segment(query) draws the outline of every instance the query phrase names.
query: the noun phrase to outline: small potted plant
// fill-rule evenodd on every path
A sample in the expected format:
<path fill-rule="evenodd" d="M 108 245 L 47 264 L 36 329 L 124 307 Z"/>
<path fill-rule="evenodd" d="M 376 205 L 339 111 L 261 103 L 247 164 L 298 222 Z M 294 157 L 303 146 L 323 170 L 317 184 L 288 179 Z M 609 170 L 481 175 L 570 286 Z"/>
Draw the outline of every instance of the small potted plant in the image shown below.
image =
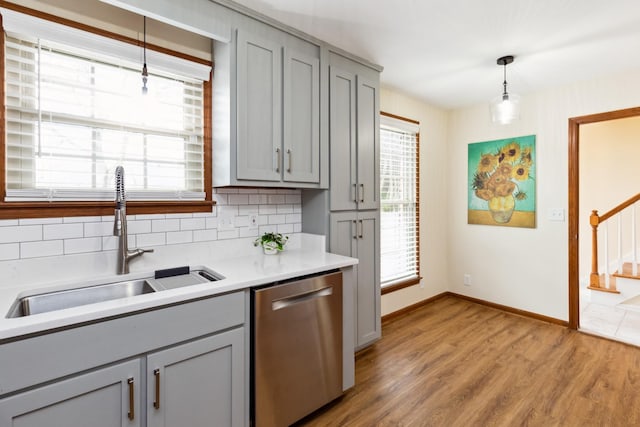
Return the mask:
<path fill-rule="evenodd" d="M 266 232 L 261 237 L 257 238 L 254 242 L 254 246 L 262 246 L 263 250 L 265 254 L 276 254 L 284 249 L 284 247 L 288 240 L 288 236 L 284 236 L 280 233 Z"/>

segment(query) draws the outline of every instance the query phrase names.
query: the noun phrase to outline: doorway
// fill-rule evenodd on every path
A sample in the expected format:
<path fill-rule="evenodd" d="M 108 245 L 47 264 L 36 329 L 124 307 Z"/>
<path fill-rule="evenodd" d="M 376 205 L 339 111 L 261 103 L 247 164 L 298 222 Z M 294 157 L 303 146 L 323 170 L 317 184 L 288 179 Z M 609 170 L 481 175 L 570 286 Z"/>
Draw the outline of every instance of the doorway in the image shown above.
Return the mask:
<path fill-rule="evenodd" d="M 580 233 L 580 196 L 580 159 L 579 155 L 580 141 L 580 126 L 587 124 L 632 117 L 640 116 L 640 107 L 627 109 L 572 118 L 569 119 L 569 199 L 568 214 L 569 222 L 568 226 L 569 254 L 569 327 L 577 330 L 580 326 L 580 247 L 579 243 Z"/>

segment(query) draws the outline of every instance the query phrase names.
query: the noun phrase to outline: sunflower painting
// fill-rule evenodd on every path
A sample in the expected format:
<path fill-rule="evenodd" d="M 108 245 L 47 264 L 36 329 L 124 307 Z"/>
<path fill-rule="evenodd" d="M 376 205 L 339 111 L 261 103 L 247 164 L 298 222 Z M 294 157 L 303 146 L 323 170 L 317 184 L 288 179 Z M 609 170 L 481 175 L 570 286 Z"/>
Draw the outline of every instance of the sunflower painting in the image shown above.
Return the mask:
<path fill-rule="evenodd" d="M 468 144 L 468 224 L 477 224 L 535 228 L 535 135 Z"/>

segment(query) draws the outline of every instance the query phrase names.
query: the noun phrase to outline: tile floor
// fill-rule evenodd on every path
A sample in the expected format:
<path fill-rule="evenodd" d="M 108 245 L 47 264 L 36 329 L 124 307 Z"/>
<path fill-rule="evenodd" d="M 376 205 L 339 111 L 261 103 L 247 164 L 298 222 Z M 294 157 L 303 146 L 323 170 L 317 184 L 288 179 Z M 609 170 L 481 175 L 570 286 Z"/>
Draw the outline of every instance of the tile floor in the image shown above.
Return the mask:
<path fill-rule="evenodd" d="M 580 306 L 581 310 L 580 319 L 580 330 L 631 344 L 640 346 L 640 304 L 636 305 L 628 304 L 610 304 L 598 303 L 591 301 L 588 293 L 590 292 L 581 285 L 580 294 Z"/>

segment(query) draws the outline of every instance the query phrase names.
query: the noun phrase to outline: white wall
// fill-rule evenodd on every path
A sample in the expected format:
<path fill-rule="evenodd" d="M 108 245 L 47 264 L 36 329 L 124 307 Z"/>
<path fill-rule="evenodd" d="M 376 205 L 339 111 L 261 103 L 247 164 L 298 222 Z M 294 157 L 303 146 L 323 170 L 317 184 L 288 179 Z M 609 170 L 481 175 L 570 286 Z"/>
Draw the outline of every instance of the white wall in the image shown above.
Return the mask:
<path fill-rule="evenodd" d="M 523 96 L 522 101 L 522 119 L 514 124 L 500 127 L 491 124 L 487 104 L 454 111 L 450 114 L 447 144 L 448 233 L 445 239 L 448 243 L 448 289 L 454 292 L 563 320 L 568 320 L 568 222 L 554 222 L 547 219 L 549 208 L 568 208 L 568 118 L 632 107 L 640 105 L 640 82 L 637 72 L 621 74 Z M 475 142 L 529 134 L 536 134 L 537 166 L 537 227 L 533 229 L 519 229 L 467 224 L 466 209 L 467 144 Z M 472 287 L 463 286 L 463 274 L 472 275 Z"/>
<path fill-rule="evenodd" d="M 446 111 L 431 107 L 411 97 L 383 87 L 381 91 L 381 111 L 420 121 L 420 264 L 422 279 L 421 284 L 390 293 L 382 296 L 382 316 L 422 300 L 446 291 L 448 286 L 447 253 L 447 227 L 448 219 L 447 206 L 448 192 L 446 186 L 447 174 L 446 170 L 447 162 L 447 115 Z"/>

